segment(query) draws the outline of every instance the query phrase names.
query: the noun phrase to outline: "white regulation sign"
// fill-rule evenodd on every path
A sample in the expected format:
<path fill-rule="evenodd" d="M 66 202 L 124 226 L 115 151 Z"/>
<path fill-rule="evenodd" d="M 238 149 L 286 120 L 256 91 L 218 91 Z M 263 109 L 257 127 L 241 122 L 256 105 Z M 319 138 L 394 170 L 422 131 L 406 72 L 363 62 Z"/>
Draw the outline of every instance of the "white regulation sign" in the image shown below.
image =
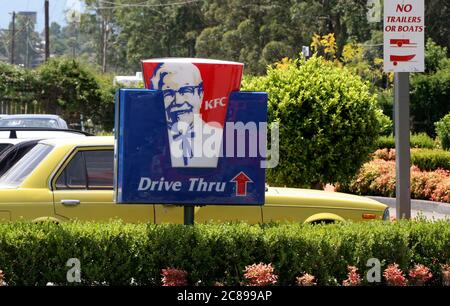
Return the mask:
<path fill-rule="evenodd" d="M 424 0 L 384 0 L 384 72 L 422 72 L 425 70 L 424 57 L 424 34 L 425 30 L 424 13 Z"/>

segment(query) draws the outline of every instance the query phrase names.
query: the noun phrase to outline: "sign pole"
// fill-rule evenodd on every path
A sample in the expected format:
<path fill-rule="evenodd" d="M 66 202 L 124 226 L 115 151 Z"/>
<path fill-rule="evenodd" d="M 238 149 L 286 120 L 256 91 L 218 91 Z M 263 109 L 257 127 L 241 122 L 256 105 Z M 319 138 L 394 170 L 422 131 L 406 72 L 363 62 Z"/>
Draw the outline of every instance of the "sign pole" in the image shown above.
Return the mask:
<path fill-rule="evenodd" d="M 396 157 L 396 215 L 398 219 L 410 219 L 411 215 L 410 186 L 410 132 L 409 117 L 410 113 L 409 98 L 409 72 L 396 72 L 394 77 L 395 103 L 395 135 Z"/>
<path fill-rule="evenodd" d="M 192 205 L 187 205 L 185 206 L 184 207 L 184 225 L 194 225 L 194 221 L 195 207 Z"/>

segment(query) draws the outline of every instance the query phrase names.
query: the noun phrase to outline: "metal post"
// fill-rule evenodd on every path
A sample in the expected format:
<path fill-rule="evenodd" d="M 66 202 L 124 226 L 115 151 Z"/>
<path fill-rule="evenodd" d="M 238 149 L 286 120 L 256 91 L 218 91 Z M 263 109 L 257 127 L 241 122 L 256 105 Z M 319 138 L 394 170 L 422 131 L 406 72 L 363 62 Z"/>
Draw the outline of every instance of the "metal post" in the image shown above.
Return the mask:
<path fill-rule="evenodd" d="M 47 0 L 45 2 L 45 61 L 47 61 L 48 60 L 50 56 L 50 52 L 49 43 L 50 43 L 49 36 L 49 1 Z"/>
<path fill-rule="evenodd" d="M 30 21 L 28 15 L 26 18 L 27 22 L 26 20 L 26 54 L 25 67 L 28 68 L 29 66 L 29 43 L 30 45 L 29 38 L 29 23 Z"/>
<path fill-rule="evenodd" d="M 15 43 L 15 18 L 16 14 L 13 10 L 12 15 L 12 23 L 11 40 L 11 46 L 10 63 L 13 64 L 14 64 Z"/>
<path fill-rule="evenodd" d="M 409 119 L 410 115 L 409 96 L 409 72 L 397 72 L 395 75 L 394 85 L 395 89 L 395 134 L 396 156 L 396 213 L 397 219 L 410 219 L 411 215 L 410 186 L 410 128 Z"/>
<path fill-rule="evenodd" d="M 190 205 L 186 205 L 185 207 L 184 205 L 184 224 L 187 225 L 194 225 L 194 219 L 195 207 Z"/>

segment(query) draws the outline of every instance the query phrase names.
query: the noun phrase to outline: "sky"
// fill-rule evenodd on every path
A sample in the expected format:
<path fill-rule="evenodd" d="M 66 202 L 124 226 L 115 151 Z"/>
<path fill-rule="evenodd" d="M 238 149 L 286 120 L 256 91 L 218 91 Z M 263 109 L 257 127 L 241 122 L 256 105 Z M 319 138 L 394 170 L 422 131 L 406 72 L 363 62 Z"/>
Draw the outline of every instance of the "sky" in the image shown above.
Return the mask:
<path fill-rule="evenodd" d="M 21 11 L 33 11 L 37 12 L 37 18 L 36 31 L 43 32 L 45 19 L 44 12 L 44 0 L 0 0 L 0 29 L 7 29 L 12 17 L 10 13 L 14 11 L 18 12 Z M 74 0 L 49 0 L 49 12 L 50 24 L 55 21 L 61 25 L 66 24 L 65 17 L 65 11 L 71 7 L 83 7 L 82 1 Z"/>

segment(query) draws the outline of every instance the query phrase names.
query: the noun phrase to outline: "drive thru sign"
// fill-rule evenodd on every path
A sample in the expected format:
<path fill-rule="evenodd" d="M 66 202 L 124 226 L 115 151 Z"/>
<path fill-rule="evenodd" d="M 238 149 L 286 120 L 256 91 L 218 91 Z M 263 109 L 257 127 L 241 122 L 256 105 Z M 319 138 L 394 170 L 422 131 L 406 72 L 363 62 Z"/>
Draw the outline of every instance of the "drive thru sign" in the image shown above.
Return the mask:
<path fill-rule="evenodd" d="M 425 30 L 424 19 L 424 0 L 384 0 L 384 72 L 422 72 L 425 70 L 424 59 L 424 34 Z"/>

